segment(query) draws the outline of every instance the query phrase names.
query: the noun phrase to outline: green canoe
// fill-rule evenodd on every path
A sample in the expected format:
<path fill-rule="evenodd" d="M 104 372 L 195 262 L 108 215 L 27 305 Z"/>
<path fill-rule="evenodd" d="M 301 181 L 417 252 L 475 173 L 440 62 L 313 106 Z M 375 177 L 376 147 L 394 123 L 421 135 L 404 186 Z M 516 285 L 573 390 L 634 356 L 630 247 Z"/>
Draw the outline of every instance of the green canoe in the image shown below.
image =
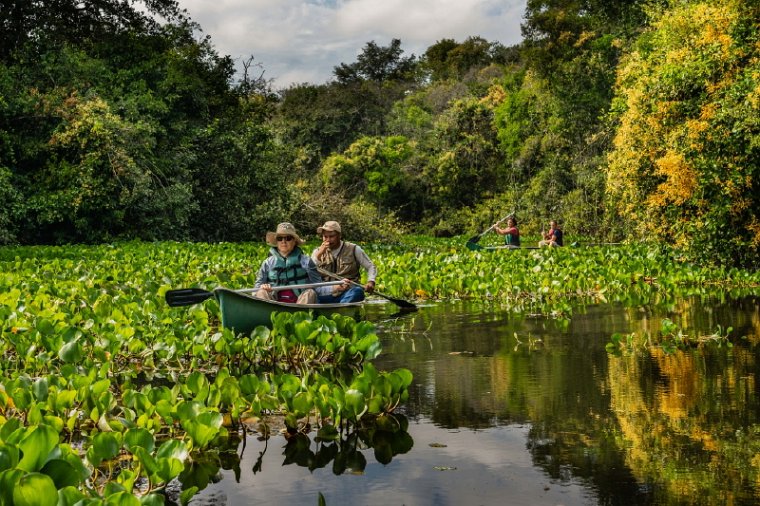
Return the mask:
<path fill-rule="evenodd" d="M 535 249 L 539 249 L 538 247 L 530 246 L 522 246 L 524 247 L 508 245 L 488 246 L 482 246 L 474 242 L 467 242 L 466 246 L 469 250 L 473 251 L 486 250 L 484 251 L 507 250 L 512 250 Z"/>
<path fill-rule="evenodd" d="M 238 333 L 248 334 L 258 326 L 262 325 L 271 328 L 271 313 L 276 312 L 283 312 L 312 311 L 316 314 L 330 315 L 337 313 L 358 319 L 362 317 L 363 302 L 322 304 L 303 304 L 287 303 L 256 298 L 252 295 L 221 287 L 213 290 L 214 295 L 220 306 L 222 325 L 227 328 L 233 329 Z"/>

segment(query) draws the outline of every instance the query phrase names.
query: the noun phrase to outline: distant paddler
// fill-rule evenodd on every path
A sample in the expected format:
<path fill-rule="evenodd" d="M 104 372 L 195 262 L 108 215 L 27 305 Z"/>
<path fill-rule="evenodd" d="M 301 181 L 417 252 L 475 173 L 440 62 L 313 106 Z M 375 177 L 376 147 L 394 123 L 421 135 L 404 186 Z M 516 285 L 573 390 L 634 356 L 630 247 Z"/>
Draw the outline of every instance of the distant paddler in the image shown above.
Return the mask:
<path fill-rule="evenodd" d="M 514 215 L 507 216 L 507 226 L 503 228 L 498 226 L 500 222 L 495 223 L 492 228 L 498 234 L 505 236 L 505 245 L 512 248 L 520 248 L 520 234 L 517 225 L 517 221 Z"/>

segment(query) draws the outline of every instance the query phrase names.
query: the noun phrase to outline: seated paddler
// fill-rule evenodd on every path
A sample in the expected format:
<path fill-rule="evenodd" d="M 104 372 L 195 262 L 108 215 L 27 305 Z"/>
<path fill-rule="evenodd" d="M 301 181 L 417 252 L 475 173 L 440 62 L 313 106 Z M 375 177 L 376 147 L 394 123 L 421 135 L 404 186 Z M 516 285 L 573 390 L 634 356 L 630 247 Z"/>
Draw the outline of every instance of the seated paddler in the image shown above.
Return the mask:
<path fill-rule="evenodd" d="M 317 304 L 319 296 L 330 294 L 331 286 L 323 286 L 316 288 L 301 289 L 297 288 L 273 291 L 273 287 L 319 283 L 323 282 L 313 260 L 301 250 L 301 246 L 305 241 L 300 238 L 294 226 L 290 223 L 285 222 L 278 224 L 275 232 L 267 232 L 266 237 L 266 243 L 271 246 L 269 255 L 262 263 L 257 275 L 256 282 L 254 286 L 256 297 L 269 300 L 303 304 Z"/>
<path fill-rule="evenodd" d="M 330 292 L 328 295 L 318 294 L 320 303 L 339 303 L 358 302 L 364 300 L 366 292 L 370 293 L 374 291 L 377 268 L 360 246 L 351 242 L 343 240 L 341 225 L 336 221 L 328 221 L 316 229 L 323 241 L 320 246 L 312 252 L 312 258 L 323 274 L 324 280 L 344 279 L 344 284 L 328 287 Z M 361 286 L 361 272 L 363 268 L 367 274 L 367 282 Z"/>

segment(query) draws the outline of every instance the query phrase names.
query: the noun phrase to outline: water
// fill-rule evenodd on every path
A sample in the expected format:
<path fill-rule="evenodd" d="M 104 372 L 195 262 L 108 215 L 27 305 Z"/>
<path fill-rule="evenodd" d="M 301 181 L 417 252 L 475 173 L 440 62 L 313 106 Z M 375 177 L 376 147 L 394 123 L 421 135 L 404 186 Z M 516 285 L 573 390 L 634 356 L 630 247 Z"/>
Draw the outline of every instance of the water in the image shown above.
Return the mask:
<path fill-rule="evenodd" d="M 379 369 L 409 368 L 415 376 L 409 401 L 398 410 L 410 421 L 404 441 L 387 444 L 357 440 L 341 446 L 315 443 L 313 435 L 288 442 L 279 434 L 264 442 L 252 436 L 233 450 L 231 461 L 193 500 L 191 504 L 318 504 L 320 492 L 327 504 L 404 505 L 578 505 L 611 504 L 673 505 L 680 504 L 760 504 L 760 403 L 757 398 L 760 309 L 757 298 L 695 297 L 662 304 L 629 308 L 612 305 L 588 306 L 567 320 L 515 316 L 495 306 L 463 302 L 430 304 L 416 313 L 395 318 L 390 303 L 370 306 L 369 317 L 378 324 L 385 352 L 374 362 Z M 733 349 L 706 338 L 705 344 L 667 355 L 659 346 L 613 355 L 604 348 L 613 333 L 640 336 L 659 331 L 663 317 L 671 319 L 681 332 L 695 338 L 730 333 Z"/>

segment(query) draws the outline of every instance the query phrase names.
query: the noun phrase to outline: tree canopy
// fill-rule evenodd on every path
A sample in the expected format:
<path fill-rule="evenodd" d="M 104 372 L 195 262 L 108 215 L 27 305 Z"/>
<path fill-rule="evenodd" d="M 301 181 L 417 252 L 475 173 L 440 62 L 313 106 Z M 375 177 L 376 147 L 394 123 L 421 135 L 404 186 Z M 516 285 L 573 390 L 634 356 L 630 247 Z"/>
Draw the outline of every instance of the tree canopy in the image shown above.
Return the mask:
<path fill-rule="evenodd" d="M 559 219 L 568 234 L 607 240 L 639 239 L 675 244 L 686 257 L 730 265 L 759 266 L 758 184 L 758 7 L 738 0 L 528 0 L 523 25 L 524 42 L 509 48 L 476 35 L 433 41 L 421 56 L 405 55 L 399 39 L 366 42 L 355 61 L 336 64 L 331 81 L 272 90 L 261 74 L 253 77 L 253 56 L 246 60 L 240 77 L 231 58 L 220 54 L 173 0 L 6 1 L 0 16 L 0 198 L 0 243 L 96 242 L 118 239 L 256 240 L 279 221 L 289 220 L 308 231 L 325 219 L 340 218 L 356 238 L 390 239 L 388 229 L 451 235 L 481 230 L 508 211 L 517 212 L 524 235 L 536 234 L 549 219 Z"/>

